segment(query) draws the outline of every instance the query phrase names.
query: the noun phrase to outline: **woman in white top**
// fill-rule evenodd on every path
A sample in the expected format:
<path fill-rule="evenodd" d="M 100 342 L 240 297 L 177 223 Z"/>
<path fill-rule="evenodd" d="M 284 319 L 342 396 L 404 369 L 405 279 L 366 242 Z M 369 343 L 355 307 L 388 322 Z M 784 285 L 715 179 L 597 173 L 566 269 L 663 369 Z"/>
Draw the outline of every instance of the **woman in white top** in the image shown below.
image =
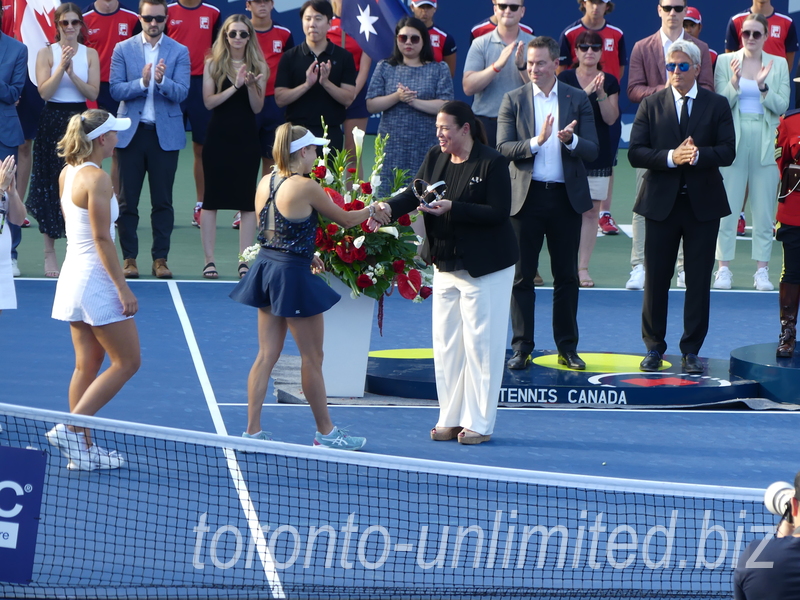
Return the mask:
<path fill-rule="evenodd" d="M 11 234 L 9 224 L 21 225 L 25 217 L 25 209 L 17 193 L 15 176 L 16 170 L 16 162 L 13 155 L 9 155 L 0 164 L 0 312 L 5 309 L 15 309 L 17 305 L 13 277 L 11 254 Z"/>
<path fill-rule="evenodd" d="M 63 3 L 55 11 L 56 30 L 55 43 L 39 50 L 36 61 L 36 73 L 39 94 L 47 102 L 40 115 L 38 131 L 34 147 L 31 185 L 26 204 L 30 213 L 37 219 L 40 232 L 44 235 L 46 277 L 58 277 L 59 271 L 53 240 L 64 237 L 64 223 L 59 204 L 58 176 L 65 163 L 57 154 L 56 145 L 65 133 L 67 123 L 72 115 L 86 111 L 86 100 L 97 100 L 101 75 L 97 51 L 82 44 L 87 33 L 80 8 L 72 3 Z"/>
<path fill-rule="evenodd" d="M 105 111 L 94 109 L 72 117 L 58 148 L 67 165 L 60 175 L 61 203 L 66 223 L 67 253 L 56 290 L 52 318 L 69 322 L 76 358 L 76 365 L 69 388 L 70 413 L 92 416 L 108 402 L 137 371 L 140 365 L 140 349 L 137 329 L 132 318 L 139 306 L 124 277 L 114 243 L 114 224 L 119 212 L 110 177 L 101 167 L 104 159 L 111 156 L 117 143 L 117 132 L 130 127 L 130 119 L 117 119 Z M 85 470 L 116 468 L 124 465 L 124 459 L 115 452 L 108 452 L 92 444 L 88 431 L 58 425 L 46 435 L 51 444 L 58 447 L 70 460 L 67 468 Z M 103 373 L 98 374 L 107 354 L 111 364 Z"/>
<path fill-rule="evenodd" d="M 752 220 L 752 259 L 758 263 L 754 278 L 754 287 L 762 292 L 775 289 L 769 279 L 768 268 L 772 248 L 773 228 L 777 205 L 777 188 L 779 176 L 774 155 L 775 132 L 781 116 L 789 107 L 790 87 L 789 71 L 785 58 L 768 54 L 763 49 L 770 28 L 765 16 L 755 13 L 746 18 L 742 26 L 742 49 L 736 52 L 720 55 L 717 61 L 715 73 L 715 87 L 717 92 L 727 98 L 731 107 L 736 133 L 736 159 L 732 165 L 721 169 L 732 214 L 721 219 L 715 255 L 720 264 L 712 287 L 718 289 L 732 289 L 732 274 L 728 266 L 735 256 L 736 232 L 739 215 L 747 189 Z"/>

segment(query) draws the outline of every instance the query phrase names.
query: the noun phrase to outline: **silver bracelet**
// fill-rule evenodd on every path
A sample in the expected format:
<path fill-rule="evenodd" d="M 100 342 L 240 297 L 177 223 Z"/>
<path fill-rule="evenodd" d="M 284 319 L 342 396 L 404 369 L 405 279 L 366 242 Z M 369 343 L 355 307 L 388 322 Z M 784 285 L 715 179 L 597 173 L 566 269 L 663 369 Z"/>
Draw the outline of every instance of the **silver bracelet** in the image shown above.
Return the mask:
<path fill-rule="evenodd" d="M 374 205 L 370 204 L 368 207 L 369 211 L 369 216 L 370 218 L 374 217 L 375 209 Z"/>

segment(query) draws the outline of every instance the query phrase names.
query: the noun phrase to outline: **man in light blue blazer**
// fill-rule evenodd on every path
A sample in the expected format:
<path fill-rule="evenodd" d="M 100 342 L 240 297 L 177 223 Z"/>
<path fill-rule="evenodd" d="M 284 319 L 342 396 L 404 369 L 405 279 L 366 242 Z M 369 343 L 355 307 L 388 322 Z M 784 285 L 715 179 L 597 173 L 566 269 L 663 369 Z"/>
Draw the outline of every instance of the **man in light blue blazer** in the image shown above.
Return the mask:
<path fill-rule="evenodd" d="M 120 242 L 124 260 L 124 274 L 126 278 L 138 278 L 138 205 L 145 175 L 148 174 L 152 207 L 151 218 L 153 241 L 151 252 L 153 261 L 152 275 L 166 280 L 172 277 L 167 262 L 174 219 L 172 192 L 179 154 L 186 141 L 180 104 L 188 94 L 190 79 L 190 61 L 188 49 L 164 34 L 168 6 L 165 0 L 140 0 L 139 13 L 142 33 L 118 44 L 113 52 L 109 82 L 112 97 L 120 103 L 118 116 L 130 118 L 133 124 L 127 131 L 119 132 L 117 150 L 120 165 L 121 201 L 124 205 L 118 220 Z"/>
<path fill-rule="evenodd" d="M 24 136 L 17 112 L 16 105 L 20 97 L 27 75 L 27 62 L 28 54 L 26 45 L 0 32 L 0 161 L 11 155 L 18 159 L 18 146 L 24 143 Z M 16 249 L 21 240 L 21 227 L 10 223 L 8 225 L 11 233 L 12 243 L 12 268 L 15 277 L 20 274 L 17 264 Z M 0 10 L 0 25 L 2 25 L 2 10 Z"/>

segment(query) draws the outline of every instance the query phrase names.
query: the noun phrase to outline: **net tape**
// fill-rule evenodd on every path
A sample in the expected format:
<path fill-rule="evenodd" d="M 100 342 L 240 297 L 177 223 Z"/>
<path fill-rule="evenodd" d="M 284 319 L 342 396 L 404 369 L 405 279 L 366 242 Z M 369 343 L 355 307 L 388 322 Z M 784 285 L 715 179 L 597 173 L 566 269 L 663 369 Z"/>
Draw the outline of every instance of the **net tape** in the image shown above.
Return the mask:
<path fill-rule="evenodd" d="M 33 580 L 26 586 L 0 582 L 0 598 L 71 596 L 79 598 L 475 598 L 480 597 L 573 598 L 731 598 L 733 567 L 749 542 L 774 531 L 775 518 L 764 509 L 762 490 L 591 477 L 497 468 L 329 450 L 128 423 L 0 404 L 0 446 L 35 447 L 48 453 Z M 95 444 L 122 452 L 128 463 L 121 469 L 109 471 L 68 471 L 65 458 L 43 437 L 57 422 L 91 427 Z"/>

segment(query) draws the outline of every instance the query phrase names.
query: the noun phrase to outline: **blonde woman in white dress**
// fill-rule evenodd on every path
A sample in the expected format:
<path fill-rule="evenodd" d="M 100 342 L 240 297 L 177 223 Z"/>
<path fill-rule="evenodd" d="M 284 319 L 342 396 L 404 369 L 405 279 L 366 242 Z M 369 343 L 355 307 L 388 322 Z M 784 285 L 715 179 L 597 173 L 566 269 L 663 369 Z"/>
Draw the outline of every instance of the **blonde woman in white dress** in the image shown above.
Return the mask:
<path fill-rule="evenodd" d="M 89 110 L 70 119 L 65 136 L 58 144 L 59 152 L 67 164 L 60 176 L 61 204 L 65 219 L 67 239 L 67 253 L 58 281 L 52 314 L 52 318 L 69 322 L 77 362 L 69 387 L 70 413 L 94 416 L 140 368 L 140 350 L 138 333 L 132 317 L 138 311 L 138 304 L 125 279 L 116 251 L 114 224 L 120 212 L 109 175 L 101 168 L 103 160 L 111 156 L 117 142 L 117 132 L 130 127 L 130 119 L 118 119 L 103 110 Z M 85 470 L 118 468 L 124 464 L 124 458 L 116 452 L 102 449 L 93 444 L 88 430 L 59 424 L 46 435 L 70 460 L 67 468 Z M 100 369 L 107 354 L 111 365 L 100 374 Z"/>
<path fill-rule="evenodd" d="M 13 155 L 10 155 L 0 162 L 0 311 L 17 307 L 11 257 L 11 233 L 8 224 L 21 225 L 25 218 L 26 210 L 20 199 L 16 189 L 15 175 L 16 171 L 16 163 Z"/>

